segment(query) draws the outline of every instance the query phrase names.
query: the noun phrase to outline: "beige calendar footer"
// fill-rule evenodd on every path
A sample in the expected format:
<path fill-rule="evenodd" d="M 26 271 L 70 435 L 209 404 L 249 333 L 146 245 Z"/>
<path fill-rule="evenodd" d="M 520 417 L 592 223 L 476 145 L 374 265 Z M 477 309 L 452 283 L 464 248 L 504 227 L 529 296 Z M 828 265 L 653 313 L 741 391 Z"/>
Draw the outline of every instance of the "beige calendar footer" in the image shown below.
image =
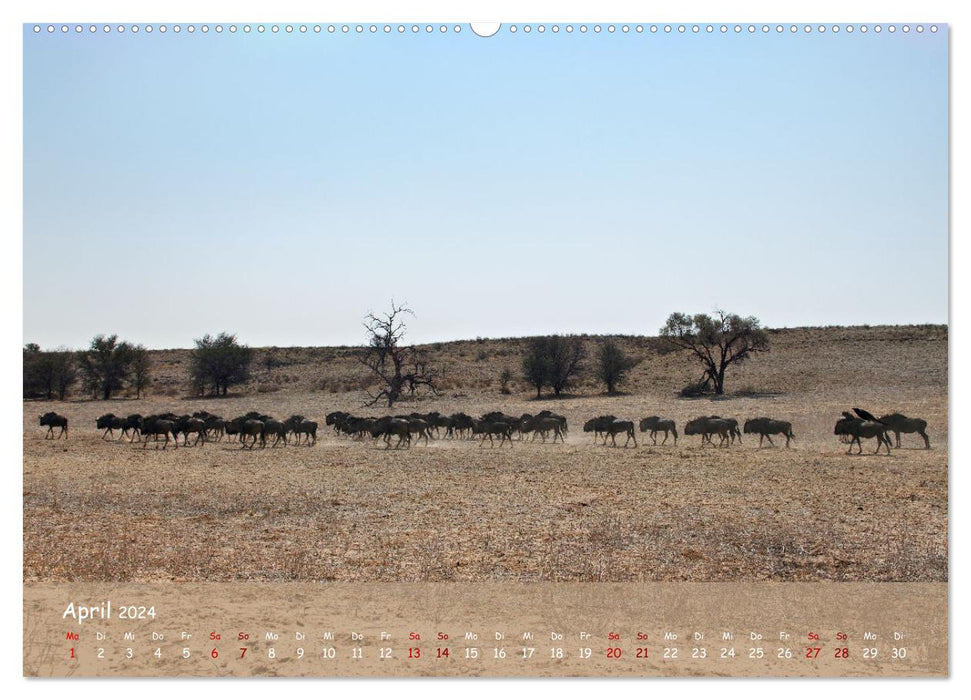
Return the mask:
<path fill-rule="evenodd" d="M 518 584 L 28 584 L 24 585 L 24 672 L 25 676 L 596 676 L 939 676 L 947 674 L 947 583 L 845 583 L 802 584 L 770 583 Z"/>

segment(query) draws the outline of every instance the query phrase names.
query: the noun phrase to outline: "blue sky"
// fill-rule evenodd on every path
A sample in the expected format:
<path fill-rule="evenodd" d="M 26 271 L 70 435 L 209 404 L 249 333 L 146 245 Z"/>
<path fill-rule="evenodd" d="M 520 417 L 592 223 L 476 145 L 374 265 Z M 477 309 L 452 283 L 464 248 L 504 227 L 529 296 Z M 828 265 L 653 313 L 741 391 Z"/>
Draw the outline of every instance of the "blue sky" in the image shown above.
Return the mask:
<path fill-rule="evenodd" d="M 151 347 L 186 347 L 206 332 L 233 331 L 250 346 L 353 344 L 363 341 L 363 315 L 405 300 L 416 312 L 408 337 L 415 342 L 558 332 L 655 334 L 670 312 L 723 309 L 760 317 L 767 326 L 947 322 L 947 33 L 873 34 L 522 34 L 366 34 L 36 34 L 24 27 L 24 342 L 82 347 L 97 333 L 113 333 Z"/>

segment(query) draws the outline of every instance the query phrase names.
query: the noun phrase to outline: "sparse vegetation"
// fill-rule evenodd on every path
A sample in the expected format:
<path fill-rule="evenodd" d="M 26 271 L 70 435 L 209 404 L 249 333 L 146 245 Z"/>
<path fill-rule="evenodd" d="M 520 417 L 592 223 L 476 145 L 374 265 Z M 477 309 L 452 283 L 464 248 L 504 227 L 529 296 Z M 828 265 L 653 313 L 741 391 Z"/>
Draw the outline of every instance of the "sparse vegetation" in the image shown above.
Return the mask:
<path fill-rule="evenodd" d="M 364 324 L 367 331 L 368 344 L 359 356 L 359 362 L 370 370 L 380 387 L 376 393 L 369 394 L 367 405 L 374 405 L 385 400 L 390 409 L 401 397 L 405 390 L 413 397 L 424 389 L 437 394 L 436 384 L 441 373 L 429 364 L 423 350 L 410 346 L 404 346 L 401 342 L 407 330 L 404 317 L 415 313 L 405 305 L 397 305 L 392 299 L 390 311 L 381 315 L 368 313 Z"/>
<path fill-rule="evenodd" d="M 189 371 L 191 384 L 198 394 L 203 394 L 208 387 L 211 395 L 227 395 L 229 387 L 246 381 L 249 377 L 249 368 L 254 352 L 248 347 L 239 343 L 235 335 L 222 332 L 216 338 L 208 334 L 200 339 L 195 340 L 195 349 L 191 351 Z"/>
<path fill-rule="evenodd" d="M 504 395 L 509 395 L 511 392 L 509 385 L 513 378 L 513 374 L 511 370 L 507 368 L 504 368 L 500 375 L 500 393 Z"/>
<path fill-rule="evenodd" d="M 598 352 L 597 375 L 599 380 L 605 384 L 608 394 L 616 394 L 616 387 L 623 381 L 627 374 L 637 363 L 626 355 L 615 340 L 608 338 L 601 344 Z"/>
<path fill-rule="evenodd" d="M 63 401 L 76 380 L 77 376 L 74 353 L 64 347 L 53 351 L 42 351 L 37 344 L 31 343 L 24 346 L 23 353 L 23 398 L 38 398 L 57 399 Z"/>
<path fill-rule="evenodd" d="M 589 392 L 557 407 L 571 425 L 566 445 L 521 443 L 504 450 L 446 441 L 396 452 L 328 433 L 322 419 L 330 410 L 359 410 L 361 385 L 371 381 L 350 348 L 287 350 L 288 374 L 299 378 L 270 393 L 257 393 L 260 376 L 226 399 L 184 401 L 190 350 L 152 351 L 154 389 L 124 409 L 144 414 L 210 409 L 229 416 L 253 410 L 281 416 L 297 412 L 321 423 L 320 448 L 243 451 L 227 442 L 162 452 L 101 440 L 93 419 L 119 405 L 103 401 L 23 403 L 23 577 L 25 581 L 515 581 L 946 581 L 948 577 L 948 350 L 946 327 L 791 329 L 772 334 L 773 352 L 733 370 L 730 385 L 759 388 L 759 396 L 706 397 L 687 403 L 674 395 L 687 379 L 684 353 L 651 354 L 649 372 L 630 372 L 623 399 Z M 798 446 L 758 449 L 756 440 L 719 451 L 691 440 L 626 450 L 597 447 L 580 428 L 584 419 L 610 413 L 633 419 L 655 414 L 678 420 L 714 413 L 744 418 L 768 415 L 792 422 Z M 499 397 L 495 380 L 510 358 L 522 357 L 525 340 L 483 342 L 490 361 L 460 360 L 452 343 L 439 348 L 453 391 L 422 401 L 421 411 L 537 413 L 531 392 Z M 855 405 L 879 412 L 899 410 L 928 419 L 933 449 L 894 449 L 891 456 L 847 455 L 832 433 L 839 410 Z M 51 409 L 71 417 L 71 440 L 45 441 L 36 418 Z M 317 390 L 324 381 L 334 382 L 333 393 Z M 502 360 L 498 350 L 516 350 Z"/>
<path fill-rule="evenodd" d="M 756 317 L 743 318 L 736 314 L 731 314 L 718 310 L 714 317 L 706 314 L 697 314 L 693 317 L 682 313 L 672 313 L 659 334 L 668 340 L 672 346 L 690 351 L 703 367 L 704 372 L 701 382 L 711 387 L 716 395 L 723 395 L 726 370 L 732 365 L 742 363 L 754 353 L 767 351 L 769 347 L 768 335 Z"/>
<path fill-rule="evenodd" d="M 151 381 L 151 364 L 147 350 L 143 345 L 139 344 L 132 347 L 131 366 L 131 386 L 136 392 L 136 398 L 141 398 L 142 393 L 149 385 Z"/>
<path fill-rule="evenodd" d="M 117 335 L 99 335 L 92 339 L 89 349 L 77 352 L 77 361 L 84 389 L 93 396 L 106 400 L 110 399 L 112 394 L 122 389 L 128 380 L 134 357 L 134 346 L 126 341 L 119 342 Z"/>
<path fill-rule="evenodd" d="M 523 359 L 523 375 L 525 380 L 537 390 L 537 398 L 541 397 L 543 388 L 549 386 L 557 397 L 574 383 L 582 369 L 586 354 L 582 338 L 578 336 L 568 336 L 552 335 L 530 338 L 526 353 Z"/>

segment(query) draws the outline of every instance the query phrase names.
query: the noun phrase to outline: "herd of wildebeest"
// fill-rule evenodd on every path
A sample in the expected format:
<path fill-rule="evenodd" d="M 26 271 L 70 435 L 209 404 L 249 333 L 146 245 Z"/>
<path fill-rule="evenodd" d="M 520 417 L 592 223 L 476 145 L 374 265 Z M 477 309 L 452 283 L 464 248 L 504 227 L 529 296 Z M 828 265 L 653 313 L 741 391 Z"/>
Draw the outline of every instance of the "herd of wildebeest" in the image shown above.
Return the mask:
<path fill-rule="evenodd" d="M 516 417 L 499 412 L 490 412 L 477 419 L 463 413 L 444 415 L 438 412 L 363 418 L 339 410 L 326 415 L 326 424 L 337 434 L 360 440 L 383 440 L 386 448 L 409 447 L 415 442 L 443 439 L 478 439 L 481 447 L 487 438 L 492 446 L 499 437 L 499 446 L 517 440 L 565 441 L 568 429 L 566 417 L 548 411 Z M 203 410 L 189 415 L 161 414 L 146 416 L 136 414 L 123 417 L 109 413 L 96 419 L 96 427 L 106 440 L 120 432 L 118 439 L 141 440 L 143 449 L 151 442 L 164 450 L 171 440 L 178 448 L 180 435 L 184 446 L 188 446 L 190 437 L 194 437 L 193 445 L 226 439 L 236 439 L 244 449 L 265 448 L 271 439 L 271 447 L 316 444 L 318 423 L 298 414 L 282 421 L 256 411 L 228 420 Z M 923 438 L 925 450 L 930 448 L 926 421 L 894 413 L 877 418 L 866 410 L 854 408 L 852 413 L 845 411 L 835 425 L 834 434 L 849 445 L 847 452 L 851 453 L 855 444 L 862 454 L 862 439 L 877 439 L 876 454 L 884 447 L 890 453 L 892 432 L 898 449 L 901 433 L 917 433 Z M 762 417 L 746 420 L 740 430 L 738 420 L 716 416 L 702 416 L 684 423 L 684 435 L 700 435 L 702 445 L 715 445 L 713 438 L 717 435 L 719 448 L 742 441 L 742 433 L 759 435 L 760 447 L 766 439 L 773 446 L 772 435 L 784 436 L 787 448 L 795 438 L 790 422 Z M 617 446 L 616 436 L 626 437 L 623 448 L 632 441 L 637 446 L 634 423 L 608 414 L 588 420 L 583 427 L 584 432 L 593 433 L 595 444 L 601 437 L 604 447 L 609 437 L 612 446 Z M 671 436 L 675 445 L 679 437 L 675 421 L 652 415 L 639 421 L 640 433 L 647 433 L 656 446 L 659 433 L 664 432 L 663 446 Z M 40 425 L 48 428 L 45 439 L 68 438 L 68 418 L 53 412 L 40 416 Z"/>

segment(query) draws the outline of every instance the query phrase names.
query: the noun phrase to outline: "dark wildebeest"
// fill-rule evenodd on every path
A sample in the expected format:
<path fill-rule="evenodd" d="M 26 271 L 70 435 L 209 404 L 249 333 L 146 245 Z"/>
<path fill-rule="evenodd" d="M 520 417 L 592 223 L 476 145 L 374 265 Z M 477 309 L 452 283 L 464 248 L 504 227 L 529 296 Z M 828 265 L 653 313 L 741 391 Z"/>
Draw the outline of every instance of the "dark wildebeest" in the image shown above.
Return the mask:
<path fill-rule="evenodd" d="M 513 446 L 512 435 L 512 428 L 508 423 L 501 421 L 493 421 L 481 420 L 476 422 L 472 429 L 473 435 L 478 434 L 484 435 L 480 443 L 480 447 L 484 446 L 484 441 L 488 436 L 491 446 L 494 446 L 493 435 L 501 436 L 500 448 L 507 439 L 511 447 Z"/>
<path fill-rule="evenodd" d="M 454 425 L 454 421 L 451 417 L 437 413 L 428 415 L 431 419 L 430 424 L 434 427 L 437 438 L 441 436 L 441 429 L 445 428 L 445 437 L 453 436 Z"/>
<path fill-rule="evenodd" d="M 367 435 L 371 434 L 373 429 L 377 423 L 378 419 L 369 417 L 361 418 L 351 416 L 346 419 L 342 425 L 342 431 L 356 439 L 363 440 Z"/>
<path fill-rule="evenodd" d="M 554 444 L 558 436 L 561 442 L 565 442 L 563 424 L 557 417 L 551 416 L 540 416 L 538 415 L 527 419 L 520 419 L 520 429 L 523 434 L 528 433 L 533 433 L 533 440 L 535 440 L 535 435 L 539 433 L 544 444 L 548 435 L 552 430 Z"/>
<path fill-rule="evenodd" d="M 395 446 L 397 450 L 403 443 L 407 443 L 408 448 L 411 444 L 411 433 L 408 419 L 385 416 L 373 422 L 370 431 L 373 438 L 383 437 L 388 450 L 391 446 L 390 442 L 393 435 L 398 436 L 398 441 Z"/>
<path fill-rule="evenodd" d="M 275 447 L 282 441 L 285 447 L 287 444 L 287 434 L 289 430 L 288 425 L 280 420 L 270 419 L 263 422 L 263 426 L 260 435 L 260 439 L 261 447 L 266 447 L 267 436 L 275 436 L 275 441 L 271 447 Z"/>
<path fill-rule="evenodd" d="M 637 443 L 634 430 L 634 422 L 627 420 L 614 420 L 606 426 L 603 445 L 606 445 L 607 436 L 611 437 L 612 446 L 616 447 L 616 434 L 625 433 L 627 437 L 624 447 L 626 448 L 632 438 L 634 441 L 634 446 L 637 447 Z"/>
<path fill-rule="evenodd" d="M 68 421 L 67 417 L 58 414 L 54 412 L 49 412 L 39 417 L 39 426 L 48 426 L 48 431 L 45 439 L 58 439 L 63 435 L 68 440 Z M 56 438 L 53 431 L 55 427 L 61 428 Z"/>
<path fill-rule="evenodd" d="M 175 422 L 175 434 L 182 433 L 184 438 L 183 446 L 187 446 L 189 434 L 196 433 L 196 438 L 193 444 L 197 446 L 201 440 L 204 445 L 205 437 L 205 421 L 200 418 L 187 415 L 176 417 Z"/>
<path fill-rule="evenodd" d="M 240 441 L 242 448 L 247 448 L 246 437 L 252 437 L 252 441 L 248 446 L 250 450 L 254 449 L 256 442 L 261 439 L 261 447 L 265 447 L 265 439 L 263 434 L 264 422 L 253 418 L 245 418 L 239 426 Z"/>
<path fill-rule="evenodd" d="M 664 431 L 665 435 L 662 445 L 666 443 L 669 433 L 673 433 L 674 439 L 674 444 L 677 446 L 678 434 L 674 420 L 664 419 L 657 416 L 651 416 L 641 420 L 639 424 L 639 428 L 642 433 L 650 431 L 650 436 L 654 445 L 657 445 L 656 436 L 658 432 Z"/>
<path fill-rule="evenodd" d="M 325 424 L 333 427 L 334 432 L 340 432 L 341 426 L 347 418 L 351 418 L 351 414 L 341 411 L 335 411 L 328 414 L 325 418 Z"/>
<path fill-rule="evenodd" d="M 729 447 L 731 439 L 731 425 L 728 420 L 711 417 L 700 417 L 687 422 L 684 427 L 684 435 L 702 435 L 702 445 L 706 442 L 713 444 L 711 437 L 714 434 L 718 434 L 720 438 L 719 446 Z"/>
<path fill-rule="evenodd" d="M 307 420 L 304 416 L 295 414 L 285 421 L 288 433 L 293 433 L 299 446 L 302 440 L 302 435 L 306 435 L 306 441 L 309 446 L 312 436 L 314 445 L 316 441 L 317 422 Z"/>
<path fill-rule="evenodd" d="M 437 439 L 440 435 L 439 427 L 444 423 L 440 420 L 445 417 L 437 412 L 422 413 L 414 412 L 406 417 L 410 420 L 421 420 L 426 424 L 425 431 L 431 439 Z M 412 427 L 412 432 L 416 432 L 416 428 Z M 447 427 L 446 423 L 443 427 Z"/>
<path fill-rule="evenodd" d="M 428 422 L 424 418 L 408 416 L 405 420 L 407 420 L 410 433 L 418 436 L 415 442 L 419 442 L 423 437 L 426 443 L 426 447 L 429 443 L 430 431 L 431 427 Z"/>
<path fill-rule="evenodd" d="M 878 443 L 874 454 L 879 453 L 881 445 L 885 445 L 889 456 L 891 448 L 891 441 L 888 434 L 890 430 L 888 426 L 876 420 L 869 420 L 856 416 L 844 411 L 841 419 L 837 421 L 834 430 L 834 435 L 847 435 L 851 437 L 850 446 L 846 454 L 850 454 L 854 443 L 858 446 L 858 454 L 862 454 L 862 445 L 861 438 L 876 438 Z"/>
<path fill-rule="evenodd" d="M 306 435 L 306 445 L 316 445 L 316 434 L 318 426 L 317 422 L 305 419 L 296 426 L 295 431 L 297 438 L 297 443 L 299 446 L 301 439 L 301 435 Z"/>
<path fill-rule="evenodd" d="M 206 441 L 213 440 L 219 443 L 226 431 L 226 421 L 219 417 L 214 415 L 209 415 L 203 419 L 205 427 Z"/>
<path fill-rule="evenodd" d="M 878 421 L 888 426 L 895 435 L 897 448 L 901 447 L 900 438 L 900 433 L 918 433 L 923 439 L 925 443 L 925 449 L 930 449 L 929 438 L 926 432 L 927 423 L 925 420 L 917 418 L 909 418 L 899 413 L 895 413 L 881 416 Z"/>
<path fill-rule="evenodd" d="M 747 420 L 744 425 L 743 431 L 748 434 L 760 434 L 760 448 L 763 444 L 763 440 L 767 438 L 771 445 L 774 445 L 770 434 L 780 434 L 786 437 L 786 447 L 790 447 L 790 440 L 794 439 L 791 423 L 787 421 L 774 420 L 766 417 L 759 417 L 759 418 Z"/>
<path fill-rule="evenodd" d="M 612 415 L 607 415 L 605 416 L 600 416 L 589 420 L 584 424 L 583 429 L 584 432 L 594 432 L 594 443 L 602 433 L 604 436 L 605 441 L 606 439 L 606 428 L 617 418 Z"/>
<path fill-rule="evenodd" d="M 562 434 L 565 435 L 568 433 L 568 426 L 566 417 L 559 414 L 556 414 L 548 410 L 543 410 L 537 414 L 537 417 L 548 417 L 556 419 L 560 424 Z"/>
<path fill-rule="evenodd" d="M 109 433 L 113 438 L 113 432 L 115 428 L 121 430 L 123 427 L 123 419 L 112 413 L 108 413 L 101 416 L 96 419 L 96 428 L 103 430 L 102 439 L 107 440 Z"/>
<path fill-rule="evenodd" d="M 122 437 L 128 435 L 129 431 L 131 431 L 130 442 L 134 442 L 136 435 L 140 440 L 142 422 L 143 418 L 140 414 L 131 414 L 123 420 L 122 427 Z"/>
<path fill-rule="evenodd" d="M 475 422 L 473 418 L 463 412 L 451 414 L 452 425 L 447 433 L 454 435 L 456 432 L 460 438 L 470 437 L 473 433 Z"/>
<path fill-rule="evenodd" d="M 736 437 L 741 445 L 742 441 L 742 433 L 739 428 L 738 421 L 732 418 L 723 418 L 717 415 L 713 415 L 709 417 L 712 419 L 725 421 L 729 427 L 729 433 L 731 444 L 734 444 Z"/>
<path fill-rule="evenodd" d="M 229 436 L 236 436 L 238 440 L 242 441 L 241 431 L 242 425 L 247 419 L 243 417 L 237 417 L 225 422 L 224 429 L 225 434 Z"/>
<path fill-rule="evenodd" d="M 512 431 L 516 431 L 521 423 L 521 419 L 515 416 L 509 415 L 499 411 L 495 411 L 482 415 L 479 420 L 481 422 L 500 422 L 508 424 Z"/>
<path fill-rule="evenodd" d="M 142 421 L 141 432 L 144 438 L 143 445 L 143 450 L 147 445 L 149 436 L 154 437 L 155 447 L 158 450 L 158 436 L 162 434 L 165 438 L 165 442 L 162 448 L 164 450 L 169 443 L 169 434 L 172 433 L 175 449 L 178 445 L 175 421 L 155 416 L 149 416 Z"/>

